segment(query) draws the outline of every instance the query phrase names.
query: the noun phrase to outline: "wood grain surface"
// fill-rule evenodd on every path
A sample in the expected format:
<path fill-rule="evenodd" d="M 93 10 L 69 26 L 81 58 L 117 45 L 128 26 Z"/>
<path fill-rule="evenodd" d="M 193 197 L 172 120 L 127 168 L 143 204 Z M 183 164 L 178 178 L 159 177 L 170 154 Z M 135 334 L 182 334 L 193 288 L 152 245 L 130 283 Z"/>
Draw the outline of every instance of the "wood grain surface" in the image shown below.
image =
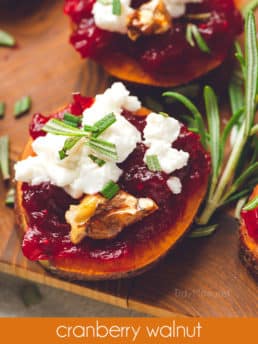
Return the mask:
<path fill-rule="evenodd" d="M 58 279 L 45 272 L 38 264 L 30 262 L 23 257 L 20 248 L 20 241 L 16 230 L 13 210 L 6 208 L 3 204 L 8 186 L 0 184 L 0 270 L 24 278 L 123 307 L 127 307 L 158 316 L 170 316 L 175 314 L 183 316 L 213 316 L 217 317 L 244 316 L 258 316 L 257 285 L 241 264 L 238 257 L 238 241 L 237 222 L 228 216 L 220 217 L 220 226 L 216 234 L 209 238 L 194 240 L 187 239 L 181 242 L 175 250 L 153 270 L 136 278 L 128 280 L 87 283 L 72 283 Z M 7 30 L 17 38 L 18 46 L 14 49 L 0 48 L 0 100 L 7 103 L 6 117 L 0 121 L 0 135 L 9 134 L 11 142 L 11 157 L 12 163 L 17 160 L 28 138 L 28 125 L 34 112 L 48 113 L 70 101 L 72 92 L 79 91 L 86 95 L 93 95 L 104 90 L 110 81 L 101 68 L 91 62 L 82 60 L 68 43 L 69 29 L 68 20 L 62 13 L 63 1 L 31 1 L 30 6 L 24 5 L 22 1 L 10 0 L 7 9 L 3 9 L 0 0 L 0 28 Z M 33 103 L 30 113 L 18 119 L 13 118 L 13 103 L 23 95 L 31 95 Z M 15 14 L 12 10 L 11 2 L 15 3 Z"/>

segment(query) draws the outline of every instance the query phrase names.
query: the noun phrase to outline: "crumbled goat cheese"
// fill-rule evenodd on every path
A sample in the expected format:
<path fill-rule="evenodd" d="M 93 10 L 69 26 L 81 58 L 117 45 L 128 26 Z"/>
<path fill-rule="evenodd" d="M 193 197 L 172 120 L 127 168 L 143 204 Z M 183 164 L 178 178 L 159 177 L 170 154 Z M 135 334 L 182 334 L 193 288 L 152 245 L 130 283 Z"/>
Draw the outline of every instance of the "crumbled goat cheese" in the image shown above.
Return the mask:
<path fill-rule="evenodd" d="M 173 194 L 180 194 L 182 190 L 182 185 L 180 179 L 177 177 L 171 176 L 173 177 L 171 177 L 167 180 L 167 184 L 169 188 Z"/>
<path fill-rule="evenodd" d="M 121 15 L 112 15 L 112 2 L 109 4 L 104 4 L 98 1 L 95 2 L 92 13 L 93 13 L 94 19 L 96 26 L 104 30 L 114 32 L 118 32 L 122 34 L 127 34 L 127 29 L 128 17 L 135 11 L 131 6 L 131 0 L 120 0 L 121 4 Z M 199 3 L 203 0 L 164 0 L 164 3 L 169 13 L 172 18 L 176 18 L 180 17 L 184 15 L 186 11 L 186 5 L 189 3 Z"/>

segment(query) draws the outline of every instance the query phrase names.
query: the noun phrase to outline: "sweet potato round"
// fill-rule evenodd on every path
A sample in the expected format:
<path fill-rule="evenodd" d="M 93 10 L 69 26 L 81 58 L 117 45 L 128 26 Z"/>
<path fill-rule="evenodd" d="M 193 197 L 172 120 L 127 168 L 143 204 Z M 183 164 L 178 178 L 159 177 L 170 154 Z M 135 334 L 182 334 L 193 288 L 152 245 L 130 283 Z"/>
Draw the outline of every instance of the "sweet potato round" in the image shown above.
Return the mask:
<path fill-rule="evenodd" d="M 258 245 L 256 241 L 249 236 L 247 229 L 244 223 L 244 221 L 241 221 L 240 232 L 240 257 L 242 261 L 247 268 L 253 275 L 258 281 Z M 256 196 L 258 196 L 258 185 L 257 185 L 250 199 L 251 199 Z"/>
<path fill-rule="evenodd" d="M 186 206 L 180 219 L 168 230 L 160 236 L 159 240 L 147 243 L 143 250 L 133 253 L 133 256 L 122 258 L 118 264 L 115 262 L 107 262 L 103 263 L 95 262 L 85 264 L 84 259 L 65 258 L 39 262 L 47 269 L 63 278 L 74 280 L 104 280 L 131 277 L 141 273 L 150 268 L 162 258 L 179 240 L 187 231 L 192 222 L 205 195 L 208 181 L 208 175 L 205 181 L 204 179 L 202 185 L 194 195 L 186 201 Z M 18 181 L 16 188 L 16 204 L 17 222 L 22 235 L 26 232 L 28 225 L 26 212 L 22 205 L 22 183 Z M 30 155 L 34 155 L 31 146 L 32 140 L 29 140 L 23 152 L 21 159 L 25 159 Z M 150 111 L 143 109 L 137 115 L 144 116 Z"/>

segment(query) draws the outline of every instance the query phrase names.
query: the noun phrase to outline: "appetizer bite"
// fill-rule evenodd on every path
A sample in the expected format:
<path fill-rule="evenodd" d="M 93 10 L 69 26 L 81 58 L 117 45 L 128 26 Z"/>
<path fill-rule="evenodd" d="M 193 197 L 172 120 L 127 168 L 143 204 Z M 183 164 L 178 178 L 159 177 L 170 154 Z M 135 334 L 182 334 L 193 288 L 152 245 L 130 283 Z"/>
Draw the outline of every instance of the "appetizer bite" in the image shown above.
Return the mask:
<path fill-rule="evenodd" d="M 250 198 L 250 202 L 244 207 L 241 213 L 242 221 L 241 219 L 240 234 L 240 256 L 242 260 L 245 265 L 254 276 L 258 280 L 258 184 L 252 194 Z"/>
<path fill-rule="evenodd" d="M 114 83 L 111 87 L 94 99 L 75 94 L 73 102 L 62 110 L 47 117 L 35 113 L 30 128 L 30 139 L 25 149 L 21 160 L 15 166 L 17 185 L 17 203 L 18 223 L 24 236 L 22 245 L 23 253 L 28 259 L 41 262 L 53 272 L 67 278 L 91 280 L 121 278 L 137 274 L 150 267 L 168 252 L 171 247 L 184 235 L 192 222 L 206 192 L 210 168 L 210 156 L 203 148 L 198 135 L 188 130 L 183 124 L 163 113 L 154 113 L 142 108 L 138 98 L 131 95 L 122 83 Z"/>
<path fill-rule="evenodd" d="M 65 13 L 71 17 L 73 31 L 70 38 L 70 42 L 83 57 L 90 58 L 103 65 L 107 72 L 120 79 L 130 82 L 162 87 L 175 86 L 187 83 L 206 74 L 220 65 L 229 56 L 234 40 L 242 31 L 243 24 L 241 15 L 237 8 L 240 0 L 131 0 L 65 0 Z"/>

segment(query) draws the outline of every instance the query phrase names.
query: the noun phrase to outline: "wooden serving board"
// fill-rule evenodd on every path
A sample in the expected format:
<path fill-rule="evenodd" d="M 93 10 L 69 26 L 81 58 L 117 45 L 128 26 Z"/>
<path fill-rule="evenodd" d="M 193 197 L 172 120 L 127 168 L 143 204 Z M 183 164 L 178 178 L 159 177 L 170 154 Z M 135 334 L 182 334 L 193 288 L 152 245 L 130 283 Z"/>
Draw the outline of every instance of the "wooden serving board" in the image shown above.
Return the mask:
<path fill-rule="evenodd" d="M 162 316 L 180 315 L 185 316 L 245 317 L 258 316 L 257 285 L 239 261 L 238 254 L 238 237 L 236 221 L 228 216 L 221 217 L 219 230 L 212 237 L 195 240 L 186 239 L 155 268 L 151 271 L 131 280 L 125 280 L 88 283 L 72 283 L 61 280 L 45 272 L 38 264 L 30 262 L 24 258 L 20 249 L 20 241 L 16 230 L 14 212 L 3 205 L 8 186 L 0 184 L 0 271 L 58 288 L 123 307 L 130 308 L 153 315 Z M 7 101 L 7 113 L 4 119 L 0 121 L 0 135 L 9 134 L 11 141 L 11 156 L 12 162 L 17 160 L 28 138 L 28 126 L 33 112 L 49 113 L 53 110 L 69 102 L 73 91 L 80 91 L 84 94 L 93 95 L 104 90 L 110 81 L 102 69 L 91 62 L 83 61 L 68 43 L 69 28 L 68 20 L 62 13 L 63 1 L 50 1 L 31 1 L 31 5 L 26 8 L 22 1 L 16 1 L 16 13 L 2 10 L 0 1 L 0 28 L 7 30 L 17 38 L 18 47 L 14 49 L 0 48 L 0 100 Z M 23 95 L 31 95 L 33 104 L 30 114 L 15 120 L 12 114 L 13 103 Z"/>

